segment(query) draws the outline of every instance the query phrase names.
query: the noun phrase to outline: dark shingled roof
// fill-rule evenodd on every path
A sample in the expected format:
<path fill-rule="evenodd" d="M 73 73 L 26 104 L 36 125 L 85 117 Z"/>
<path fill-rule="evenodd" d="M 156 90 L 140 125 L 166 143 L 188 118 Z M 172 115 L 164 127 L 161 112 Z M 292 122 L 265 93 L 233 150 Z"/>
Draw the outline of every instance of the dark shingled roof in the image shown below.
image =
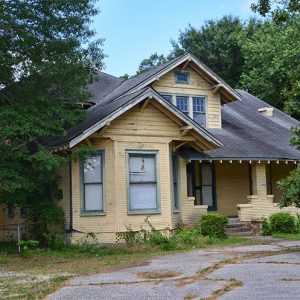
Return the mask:
<path fill-rule="evenodd" d="M 100 71 L 98 71 L 94 78 L 95 80 L 93 83 L 88 86 L 88 90 L 92 95 L 89 101 L 95 103 L 95 104 L 102 100 L 103 98 L 109 94 L 115 89 L 122 83 L 124 82 L 124 79 L 121 79 L 108 74 Z"/>
<path fill-rule="evenodd" d="M 219 146 L 222 146 L 222 143 L 217 139 L 206 129 L 187 116 L 182 112 L 175 106 L 162 97 L 154 90 L 151 88 L 147 87 L 133 93 L 119 97 L 111 101 L 107 102 L 99 102 L 93 109 L 88 111 L 88 118 L 83 122 L 75 126 L 69 130 L 67 135 L 63 137 L 60 137 L 52 141 L 47 144 L 48 147 L 59 147 L 65 145 L 81 134 L 85 132 L 85 130 L 91 127 L 97 123 L 99 123 L 114 115 L 117 111 L 126 107 L 136 100 L 139 99 L 145 99 L 151 97 L 159 99 L 165 103 L 167 107 L 176 112 L 184 119 L 189 123 L 193 125 L 195 130 L 201 134 L 207 139 Z"/>
<path fill-rule="evenodd" d="M 225 104 L 222 110 L 222 129 L 208 129 L 212 134 L 222 142 L 224 146 L 217 150 L 209 151 L 205 153 L 200 153 L 190 149 L 184 149 L 180 152 L 189 160 L 206 159 L 241 159 L 245 158 L 249 159 L 282 160 L 296 160 L 300 159 L 300 151 L 288 144 L 291 137 L 290 127 L 299 126 L 299 122 L 286 114 L 274 108 L 272 117 L 264 115 L 258 111 L 259 108 L 268 107 L 273 107 L 263 101 L 242 90 L 236 90 L 241 96 L 241 100 L 230 104 Z"/>

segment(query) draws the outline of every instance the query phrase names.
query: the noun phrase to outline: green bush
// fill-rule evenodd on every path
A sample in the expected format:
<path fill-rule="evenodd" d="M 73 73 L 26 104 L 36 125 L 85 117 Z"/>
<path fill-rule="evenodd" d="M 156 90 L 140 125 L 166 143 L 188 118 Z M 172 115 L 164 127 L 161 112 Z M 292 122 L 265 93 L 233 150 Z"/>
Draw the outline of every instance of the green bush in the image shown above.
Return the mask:
<path fill-rule="evenodd" d="M 160 232 L 159 231 L 155 231 L 155 232 L 150 233 L 148 239 L 149 237 L 149 243 L 153 245 L 158 245 L 160 249 L 167 251 L 175 250 L 177 246 L 176 243 L 175 239 L 171 237 L 168 237 L 164 235 Z"/>
<path fill-rule="evenodd" d="M 296 230 L 297 225 L 296 222 L 295 218 L 289 213 L 285 212 L 278 212 L 280 213 L 275 213 L 270 216 L 269 220 L 270 232 L 273 233 L 294 233 Z"/>
<path fill-rule="evenodd" d="M 51 249 L 55 250 L 59 250 L 64 248 L 65 247 L 64 240 L 56 233 L 43 233 L 43 236 L 45 240 L 46 245 Z"/>
<path fill-rule="evenodd" d="M 272 234 L 268 220 L 269 219 L 264 218 L 262 222 L 262 234 L 263 236 L 267 236 Z"/>
<path fill-rule="evenodd" d="M 28 255 L 30 251 L 38 247 L 39 243 L 38 241 L 34 240 L 20 240 L 16 245 L 21 248 L 21 253 L 24 255 Z"/>
<path fill-rule="evenodd" d="M 228 217 L 220 214 L 206 214 L 208 215 L 203 215 L 200 220 L 200 226 L 201 234 L 205 236 L 214 237 L 220 238 L 225 236 L 226 225 L 228 224 Z"/>
<path fill-rule="evenodd" d="M 182 229 L 177 232 L 175 237 L 176 237 L 178 243 L 184 244 L 187 245 L 196 245 L 200 237 L 200 233 L 198 229 Z"/>

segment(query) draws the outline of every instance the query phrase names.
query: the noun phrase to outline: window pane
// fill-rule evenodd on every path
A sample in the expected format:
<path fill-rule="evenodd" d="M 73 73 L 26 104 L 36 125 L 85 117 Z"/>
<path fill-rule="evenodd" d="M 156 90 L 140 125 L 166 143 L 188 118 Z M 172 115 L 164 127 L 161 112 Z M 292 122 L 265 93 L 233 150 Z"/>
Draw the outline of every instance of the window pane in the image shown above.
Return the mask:
<path fill-rule="evenodd" d="M 102 187 L 102 184 L 85 184 L 85 193 L 84 197 L 85 201 L 85 211 L 102 211 L 103 209 Z"/>
<path fill-rule="evenodd" d="M 202 189 L 202 197 L 203 197 L 202 201 L 203 205 L 213 206 L 213 197 L 212 186 L 203 186 Z"/>
<path fill-rule="evenodd" d="M 136 184 L 131 183 L 130 186 L 130 208 L 131 210 L 144 209 L 157 209 L 157 204 L 156 202 L 157 198 L 156 183 L 152 183 Z"/>
<path fill-rule="evenodd" d="M 96 156 L 98 157 L 92 157 L 85 160 L 84 167 L 84 183 L 91 183 L 102 182 L 102 165 L 101 156 Z"/>
<path fill-rule="evenodd" d="M 185 72 L 175 72 L 175 74 L 176 82 L 187 83 L 188 83 L 189 75 L 189 73 Z"/>
<path fill-rule="evenodd" d="M 193 112 L 205 113 L 205 98 L 203 97 L 195 97 L 191 98 L 193 99 Z"/>
<path fill-rule="evenodd" d="M 205 126 L 205 114 L 201 113 L 195 113 L 194 111 L 193 115 L 193 119 L 199 124 Z"/>
<path fill-rule="evenodd" d="M 188 97 L 186 96 L 176 96 L 176 106 L 183 112 L 188 113 Z"/>
<path fill-rule="evenodd" d="M 172 103 L 172 95 L 162 95 L 163 98 Z"/>
<path fill-rule="evenodd" d="M 213 181 L 212 183 L 212 165 L 210 164 L 202 164 L 202 185 L 212 185 Z"/>
<path fill-rule="evenodd" d="M 130 156 L 129 159 L 130 182 L 147 182 L 152 181 L 152 182 L 156 181 L 155 166 L 155 157 L 153 156 Z"/>

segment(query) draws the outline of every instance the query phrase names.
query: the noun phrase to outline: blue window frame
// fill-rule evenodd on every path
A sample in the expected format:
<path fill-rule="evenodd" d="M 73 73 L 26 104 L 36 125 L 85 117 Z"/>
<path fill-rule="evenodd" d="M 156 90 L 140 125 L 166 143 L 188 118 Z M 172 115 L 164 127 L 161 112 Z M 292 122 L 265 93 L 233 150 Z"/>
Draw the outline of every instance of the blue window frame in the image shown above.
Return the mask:
<path fill-rule="evenodd" d="M 192 97 L 193 105 L 193 119 L 198 123 L 201 125 L 205 126 L 206 121 L 205 106 L 205 97 Z"/>
<path fill-rule="evenodd" d="M 189 97 L 187 96 L 176 96 L 176 106 L 183 112 L 188 115 L 189 113 L 189 106 L 188 108 Z"/>
<path fill-rule="evenodd" d="M 179 209 L 179 197 L 178 180 L 178 158 L 176 154 L 173 154 L 172 157 L 172 162 L 173 180 L 173 207 L 174 211 L 178 211 Z"/>
<path fill-rule="evenodd" d="M 184 72 L 176 71 L 175 74 L 175 82 L 178 83 L 188 84 L 189 83 L 189 79 L 190 75 L 189 72 Z"/>
<path fill-rule="evenodd" d="M 157 164 L 157 152 L 151 152 L 135 151 L 133 152 L 128 152 L 128 165 L 129 181 L 128 192 L 128 205 L 129 213 L 158 213 L 159 211 L 158 183 Z"/>
<path fill-rule="evenodd" d="M 82 213 L 104 213 L 104 201 L 103 197 L 104 193 L 103 184 L 103 174 L 104 156 L 104 152 L 102 151 L 95 156 L 88 158 L 81 162 L 81 176 L 82 198 Z"/>
<path fill-rule="evenodd" d="M 172 95 L 164 94 L 162 94 L 162 97 L 168 101 L 172 103 Z"/>

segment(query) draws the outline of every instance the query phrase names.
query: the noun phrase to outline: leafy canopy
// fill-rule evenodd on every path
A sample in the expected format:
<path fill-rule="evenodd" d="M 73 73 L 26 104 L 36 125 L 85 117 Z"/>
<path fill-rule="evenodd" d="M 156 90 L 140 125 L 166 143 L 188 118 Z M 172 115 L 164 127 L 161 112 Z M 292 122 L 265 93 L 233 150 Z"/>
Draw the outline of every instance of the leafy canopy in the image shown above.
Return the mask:
<path fill-rule="evenodd" d="M 103 54 L 101 48 L 102 40 L 93 40 L 94 31 L 90 29 L 91 19 L 97 12 L 94 0 L 58 0 L 54 1 L 38 0 L 5 0 L 0 3 L 0 125 L 0 202 L 10 205 L 16 205 L 29 208 L 31 219 L 47 221 L 61 219 L 61 213 L 55 203 L 62 195 L 58 187 L 57 169 L 67 161 L 66 156 L 58 155 L 43 145 L 45 140 L 65 134 L 67 128 L 84 119 L 85 114 L 76 103 L 88 101 L 89 95 L 86 86 L 92 79 L 93 69 L 102 67 Z"/>

